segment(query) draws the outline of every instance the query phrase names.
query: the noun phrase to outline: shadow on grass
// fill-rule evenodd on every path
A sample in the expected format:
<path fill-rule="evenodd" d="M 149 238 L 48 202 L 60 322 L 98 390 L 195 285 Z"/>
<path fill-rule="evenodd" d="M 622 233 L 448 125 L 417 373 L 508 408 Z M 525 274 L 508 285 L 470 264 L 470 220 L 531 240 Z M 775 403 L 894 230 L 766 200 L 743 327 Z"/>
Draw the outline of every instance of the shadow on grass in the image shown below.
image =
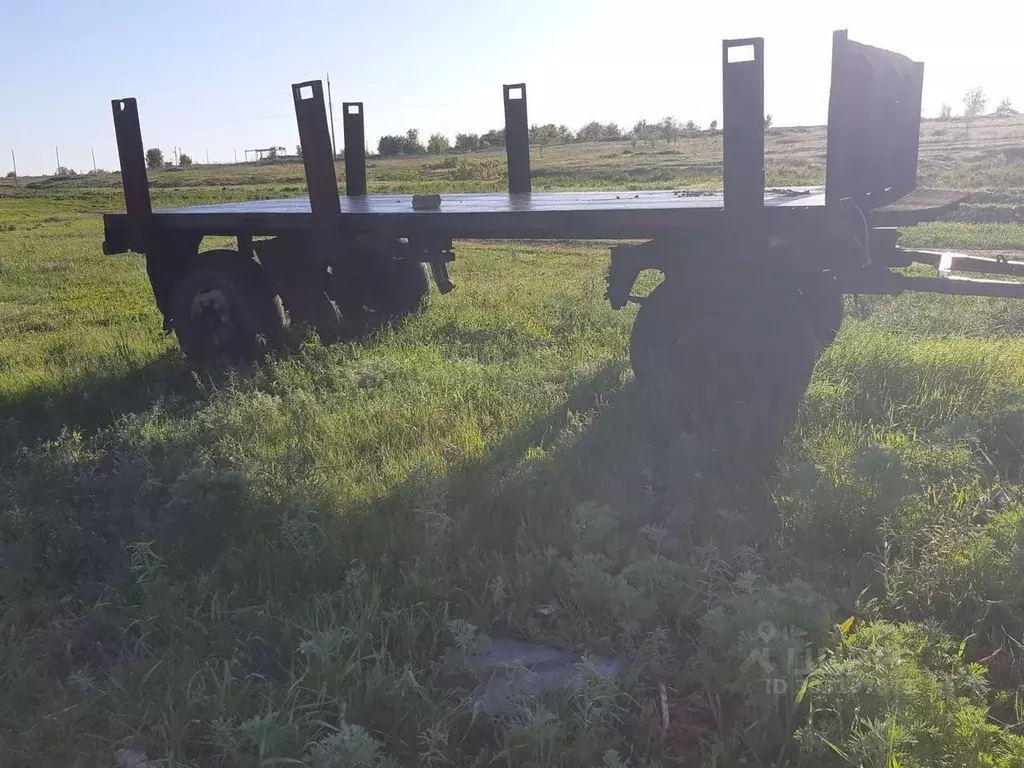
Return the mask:
<path fill-rule="evenodd" d="M 463 547 L 507 553 L 527 543 L 540 548 L 565 540 L 580 508 L 604 508 L 633 531 L 647 525 L 668 525 L 675 534 L 700 543 L 713 539 L 723 544 L 757 541 L 770 533 L 777 517 L 765 484 L 735 471 L 735 465 L 710 451 L 654 402 L 647 399 L 622 362 L 603 367 L 572 385 L 564 405 L 537 417 L 489 449 L 483 457 L 451 467 L 443 477 L 413 477 L 373 505 L 378 513 L 364 518 L 369 528 L 348 536 L 353 541 L 401 540 L 397 525 L 417 523 L 414 510 L 439 489 L 458 518 Z M 352 551 L 353 558 L 373 557 L 370 552 Z"/>
<path fill-rule="evenodd" d="M 397 744 L 414 743 L 419 726 L 407 716 L 410 705 L 379 692 L 405 667 L 429 670 L 446 647 L 449 615 L 488 618 L 471 591 L 491 583 L 496 574 L 527 573 L 508 566 L 522 550 L 528 558 L 571 553 L 582 507 L 613 510 L 624 541 L 638 540 L 641 526 L 663 523 L 684 541 L 706 540 L 711 529 L 724 530 L 718 511 L 731 506 L 729 485 L 707 469 L 714 462 L 689 440 L 673 435 L 618 365 L 601 368 L 572 385 L 564 405 L 534 419 L 476 459 L 453 465 L 441 476 L 414 475 L 382 497 L 363 504 L 340 499 L 302 478 L 242 471 L 224 457 L 200 459 L 208 436 L 200 432 L 172 440 L 129 434 L 84 451 L 70 440 L 17 456 L 0 476 L 0 599 L 11 609 L 0 616 L 0 638 L 16 638 L 21 677 L 0 694 L 0 718 L 16 723 L 14 731 L 35 734 L 12 745 L 13 754 L 38 756 L 36 744 L 53 743 L 63 765 L 77 747 L 54 733 L 104 734 L 105 739 L 159 731 L 159 719 L 181 704 L 161 697 L 164 690 L 183 691 L 212 658 L 231 659 L 243 679 L 259 678 L 262 693 L 277 701 L 322 623 L 330 631 L 361 621 L 369 633 L 386 632 L 389 652 L 375 661 L 375 698 L 360 694 L 359 681 L 334 680 L 332 694 L 353 695 L 352 716 Z M 73 423 L 94 429 L 163 397 L 187 404 L 203 392 L 187 371 L 165 358 L 125 378 L 95 378 L 72 391 L 44 394 L 3 408 L 4 419 L 28 416 L 37 434 Z M 181 754 L 210 763 L 211 721 L 250 717 L 245 702 L 231 704 L 206 688 Z M 120 692 L 97 706 L 90 690 L 69 692 L 59 683 L 82 667 L 101 680 L 107 673 L 140 683 L 130 696 Z M 530 606 L 551 598 L 548 578 L 521 584 L 516 596 Z M 443 717 L 444 692 L 415 708 L 422 717 Z M 310 613 L 310 599 L 331 607 L 327 614 Z M 363 589 L 348 584 L 367 571 L 373 572 Z M 167 749 L 158 739 L 140 738 L 140 746 Z"/>
<path fill-rule="evenodd" d="M 325 512 L 317 523 L 335 529 L 328 537 L 339 544 L 338 560 L 374 560 L 389 543 L 404 540 L 414 550 L 421 542 L 403 535 L 402 527 L 414 524 L 423 499 L 440 489 L 450 510 L 458 510 L 466 547 L 507 552 L 528 540 L 538 547 L 563 539 L 580 505 L 604 506 L 632 528 L 669 522 L 675 531 L 698 540 L 721 535 L 732 515 L 741 514 L 766 532 L 775 518 L 764 486 L 730 475 L 729 464 L 685 433 L 637 387 L 623 362 L 604 366 L 574 382 L 563 405 L 533 419 L 489 448 L 481 458 L 453 462 L 442 476 L 416 473 L 377 500 L 357 503 L 330 497 L 298 478 L 274 480 L 275 484 L 294 482 L 298 487 L 267 487 L 228 465 L 203 470 L 233 476 L 233 480 L 269 498 L 209 510 L 209 519 L 196 520 L 202 528 L 225 528 L 223 541 L 258 533 L 259 524 L 246 520 L 247 506 L 259 507 L 268 513 L 262 524 L 296 513 L 300 505 Z M 194 407 L 223 382 L 243 373 L 198 374 L 182 364 L 178 353 L 169 351 L 147 364 L 78 377 L 58 388 L 40 388 L 0 402 L 0 447 L 0 468 L 20 466 L 16 449 L 39 444 L 70 432 L 81 432 L 86 439 L 119 420 L 158 406 L 172 417 Z M 168 495 L 173 497 L 179 477 L 199 470 L 189 456 L 203 448 L 203 435 L 195 435 L 196 445 L 134 437 L 124 448 L 94 445 L 95 454 L 76 456 L 32 450 L 23 469 L 39 474 L 42 491 L 55 467 L 69 491 L 82 479 L 91 490 L 76 497 L 66 511 L 88 517 L 97 499 L 110 494 L 133 501 L 118 513 L 117 538 L 124 542 L 150 537 L 158 541 L 165 522 L 178 529 L 183 521 L 160 521 Z M 748 527 L 738 535 L 747 539 L 759 532 Z M 148 496 L 156 506 L 151 511 L 141 508 Z M 198 565 L 213 568 L 218 554 Z M 138 464 L 138 473 L 124 470 Z"/>
<path fill-rule="evenodd" d="M 141 366 L 135 360 L 119 361 L 68 377 L 55 385 L 34 387 L 14 395 L 0 396 L 0 449 L 12 449 L 20 445 L 32 444 L 52 439 L 63 432 L 79 431 L 86 435 L 99 431 L 125 416 L 146 411 L 157 403 L 184 408 L 206 395 L 201 380 L 183 363 L 179 352 L 170 350 Z"/>

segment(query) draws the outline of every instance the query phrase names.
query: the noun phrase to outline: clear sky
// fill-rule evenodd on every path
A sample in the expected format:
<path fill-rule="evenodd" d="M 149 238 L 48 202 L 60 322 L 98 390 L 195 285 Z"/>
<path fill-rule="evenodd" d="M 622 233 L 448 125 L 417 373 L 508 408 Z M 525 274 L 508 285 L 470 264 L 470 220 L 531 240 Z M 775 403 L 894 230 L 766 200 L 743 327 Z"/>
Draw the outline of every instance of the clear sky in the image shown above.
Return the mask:
<path fill-rule="evenodd" d="M 53 173 L 57 144 L 62 164 L 82 171 L 92 167 L 91 150 L 101 168 L 117 168 L 109 101 L 130 95 L 139 99 L 145 146 L 182 147 L 197 161 L 231 161 L 234 150 L 282 144 L 292 151 L 298 140 L 289 84 L 330 74 L 340 135 L 340 101 L 365 101 L 369 145 L 380 135 L 417 127 L 424 138 L 431 132 L 482 131 L 502 125 L 501 84 L 524 81 L 529 85 L 529 121 L 564 123 L 574 128 L 592 119 L 630 126 L 639 118 L 655 120 L 667 115 L 704 124 L 721 116 L 720 40 L 724 38 L 765 37 L 766 107 L 777 125 L 825 122 L 832 29 L 848 28 L 853 39 L 898 51 L 925 62 L 924 114 L 935 115 L 943 101 L 960 111 L 962 95 L 975 84 L 985 87 L 992 107 L 1005 97 L 1024 110 L 1024 74 L 1019 37 L 1024 15 L 1019 2 L 984 0 L 942 8 L 941 3 L 866 0 L 850 3 L 731 0 L 520 0 L 514 3 L 483 0 L 301 0 L 292 3 L 263 0 L 41 0 L 7 1 L 0 22 L 0 174 L 10 167 L 10 149 L 16 149 L 20 174 Z"/>

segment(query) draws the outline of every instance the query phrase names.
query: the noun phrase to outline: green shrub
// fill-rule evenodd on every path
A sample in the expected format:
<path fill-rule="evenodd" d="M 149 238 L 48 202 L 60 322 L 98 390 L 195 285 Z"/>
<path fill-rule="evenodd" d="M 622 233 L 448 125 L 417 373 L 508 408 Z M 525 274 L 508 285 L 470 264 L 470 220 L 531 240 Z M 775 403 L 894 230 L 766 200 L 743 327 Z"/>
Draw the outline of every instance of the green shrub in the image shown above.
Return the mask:
<path fill-rule="evenodd" d="M 504 162 L 498 159 L 472 160 L 461 157 L 457 157 L 453 168 L 451 166 L 447 175 L 450 180 L 457 181 L 501 181 L 507 177 L 507 169 Z"/>
<path fill-rule="evenodd" d="M 886 605 L 913 618 L 934 617 L 941 619 L 950 630 L 962 636 L 974 635 L 977 641 L 971 646 L 981 648 L 985 655 L 1002 644 L 1005 636 L 1020 637 L 1024 630 L 1024 598 L 1019 587 L 1024 581 L 1024 508 L 1012 507 L 1000 512 L 983 512 L 985 520 L 972 519 L 929 526 L 919 533 L 914 550 L 888 564 L 884 570 L 887 596 Z"/>
<path fill-rule="evenodd" d="M 778 738 L 792 714 L 792 701 L 810 671 L 813 658 L 828 638 L 832 618 L 827 601 L 805 583 L 795 581 L 783 587 L 769 584 L 751 574 L 744 574 L 739 578 L 732 592 L 701 619 L 701 646 L 717 689 L 735 696 L 736 712 L 743 712 L 742 721 L 758 723 L 773 738 Z"/>
<path fill-rule="evenodd" d="M 810 766 L 974 766 L 1017 766 L 1024 751 L 1024 740 L 987 719 L 986 695 L 988 687 L 983 667 L 960 660 L 955 645 L 932 625 L 875 623 L 866 625 L 847 635 L 832 657 L 815 668 L 807 688 L 808 722 L 796 733 L 800 746 L 800 764 Z"/>

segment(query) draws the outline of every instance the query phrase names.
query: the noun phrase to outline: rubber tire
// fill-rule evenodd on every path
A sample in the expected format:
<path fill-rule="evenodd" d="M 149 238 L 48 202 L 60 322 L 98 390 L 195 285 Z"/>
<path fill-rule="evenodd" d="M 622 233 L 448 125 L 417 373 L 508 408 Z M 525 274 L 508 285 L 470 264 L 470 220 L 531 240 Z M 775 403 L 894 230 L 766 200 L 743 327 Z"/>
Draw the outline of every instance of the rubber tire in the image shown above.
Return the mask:
<path fill-rule="evenodd" d="M 817 358 L 817 345 L 810 316 L 795 284 L 770 274 L 752 275 L 749 270 L 733 274 L 721 270 L 686 280 L 668 280 L 657 286 L 641 305 L 631 334 L 630 357 L 634 372 L 656 430 L 691 433 L 720 457 L 718 463 L 724 467 L 734 462 L 760 476 L 770 473 L 783 442 L 795 420 Z"/>
<path fill-rule="evenodd" d="M 365 335 L 397 323 L 406 318 L 423 312 L 426 306 L 430 282 L 426 266 L 423 262 L 410 259 L 395 259 L 378 256 L 370 261 L 363 280 L 363 288 L 358 300 L 361 305 L 359 310 L 346 312 L 344 299 L 338 295 L 334 295 L 342 310 L 342 315 L 353 336 Z M 341 274 L 336 279 L 345 279 Z"/>
<path fill-rule="evenodd" d="M 305 327 L 314 331 L 322 342 L 329 343 L 337 340 L 343 336 L 343 326 L 338 308 L 328 293 L 329 273 L 326 265 L 319 263 L 312 251 L 312 244 L 309 236 L 283 236 L 256 242 L 253 246 L 266 281 L 280 297 L 293 328 Z"/>
<path fill-rule="evenodd" d="M 802 287 L 800 292 L 806 304 L 811 320 L 820 355 L 835 341 L 844 319 L 844 301 L 843 294 L 834 276 L 829 273 L 823 273 Z"/>
<path fill-rule="evenodd" d="M 180 347 L 191 362 L 205 365 L 216 361 L 251 362 L 261 359 L 269 352 L 279 348 L 282 342 L 286 316 L 281 301 L 269 287 L 260 267 L 256 262 L 234 251 L 223 250 L 201 253 L 174 287 L 172 299 L 172 324 Z M 206 292 L 216 292 L 223 300 L 230 323 L 222 340 L 211 339 L 210 328 L 202 324 L 195 314 L 196 300 Z"/>
<path fill-rule="evenodd" d="M 409 259 L 394 259 L 382 263 L 382 268 L 372 276 L 374 284 L 370 286 L 370 292 L 366 299 L 365 305 L 373 311 L 387 317 L 389 322 L 420 313 L 425 309 L 430 283 L 426 265 L 422 262 Z"/>

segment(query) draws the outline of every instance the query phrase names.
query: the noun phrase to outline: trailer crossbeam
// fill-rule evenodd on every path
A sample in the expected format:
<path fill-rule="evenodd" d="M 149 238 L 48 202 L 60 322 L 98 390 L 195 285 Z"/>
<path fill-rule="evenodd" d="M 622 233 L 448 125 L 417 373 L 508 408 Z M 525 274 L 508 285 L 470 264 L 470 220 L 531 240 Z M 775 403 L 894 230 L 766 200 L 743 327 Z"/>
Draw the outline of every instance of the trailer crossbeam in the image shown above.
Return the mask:
<path fill-rule="evenodd" d="M 1012 260 L 1003 256 L 990 257 L 943 251 L 899 249 L 915 261 L 935 267 L 940 277 L 953 278 L 952 272 L 971 272 L 975 273 L 1024 277 L 1024 262 Z"/>
<path fill-rule="evenodd" d="M 970 277 L 952 273 L 956 271 L 986 274 L 1000 274 L 1012 277 L 1024 277 L 1024 262 L 976 256 L 955 252 L 918 250 L 895 248 L 900 258 L 891 260 L 908 266 L 916 262 L 935 268 L 935 277 L 902 274 L 881 266 L 843 273 L 841 277 L 844 292 L 851 293 L 893 295 L 910 291 L 936 294 L 1018 299 L 1024 297 L 1024 282 Z"/>

